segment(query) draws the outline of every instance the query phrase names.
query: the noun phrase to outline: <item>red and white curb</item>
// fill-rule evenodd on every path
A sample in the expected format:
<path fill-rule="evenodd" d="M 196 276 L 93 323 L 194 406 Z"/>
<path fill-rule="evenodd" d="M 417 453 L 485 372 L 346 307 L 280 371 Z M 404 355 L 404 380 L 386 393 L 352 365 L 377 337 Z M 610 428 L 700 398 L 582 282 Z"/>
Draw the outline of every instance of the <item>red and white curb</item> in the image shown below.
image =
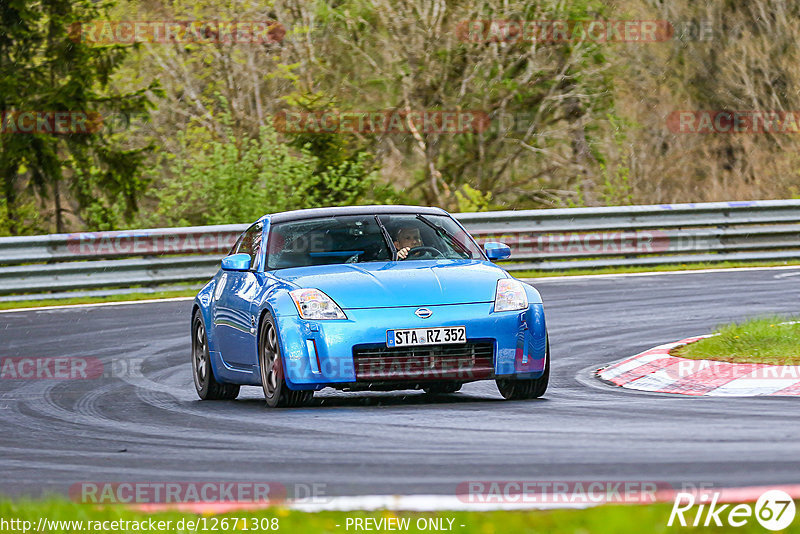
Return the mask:
<path fill-rule="evenodd" d="M 693 360 L 670 355 L 669 350 L 711 336 L 707 335 L 689 338 L 679 341 L 662 345 L 600 369 L 596 373 L 599 378 L 625 388 L 644 391 L 699 396 L 800 396 L 800 366 L 788 366 L 757 364 L 741 364 L 709 360 Z"/>

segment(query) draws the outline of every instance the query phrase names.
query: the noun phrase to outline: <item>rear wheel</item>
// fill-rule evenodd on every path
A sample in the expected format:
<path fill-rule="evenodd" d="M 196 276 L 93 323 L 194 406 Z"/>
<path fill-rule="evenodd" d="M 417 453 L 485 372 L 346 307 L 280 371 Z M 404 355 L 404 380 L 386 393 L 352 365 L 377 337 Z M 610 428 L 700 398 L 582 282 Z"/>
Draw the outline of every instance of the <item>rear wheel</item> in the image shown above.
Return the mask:
<path fill-rule="evenodd" d="M 454 382 L 443 382 L 431 384 L 423 388 L 424 392 L 430 395 L 434 395 L 447 394 L 454 393 L 460 390 L 463 385 L 462 383 Z"/>
<path fill-rule="evenodd" d="M 302 391 L 289 389 L 284 380 L 283 366 L 278 339 L 278 332 L 272 316 L 267 314 L 262 321 L 259 338 L 259 360 L 262 385 L 267 403 L 270 407 L 294 407 L 307 405 L 313 397 L 313 391 Z"/>
<path fill-rule="evenodd" d="M 550 367 L 550 360 L 549 337 L 546 342 L 545 367 L 542 376 L 536 379 L 517 379 L 513 378 L 497 379 L 496 382 L 498 389 L 503 397 L 507 400 L 518 400 L 538 398 L 544 395 L 548 386 Z"/>
<path fill-rule="evenodd" d="M 214 376 L 211 364 L 205 327 L 199 310 L 193 318 L 192 334 L 192 366 L 194 381 L 198 395 L 203 400 L 233 400 L 239 395 L 240 385 L 219 383 Z"/>

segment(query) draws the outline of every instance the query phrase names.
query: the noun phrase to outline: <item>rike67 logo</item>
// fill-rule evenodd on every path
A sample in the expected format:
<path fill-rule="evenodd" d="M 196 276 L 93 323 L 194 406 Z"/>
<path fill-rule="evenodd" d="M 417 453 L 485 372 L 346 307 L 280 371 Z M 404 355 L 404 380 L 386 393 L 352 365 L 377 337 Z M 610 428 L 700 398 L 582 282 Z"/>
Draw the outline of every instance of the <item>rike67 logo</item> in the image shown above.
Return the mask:
<path fill-rule="evenodd" d="M 724 526 L 740 527 L 745 525 L 754 518 L 763 527 L 772 531 L 785 530 L 793 521 L 796 513 L 795 504 L 790 495 L 781 490 L 768 490 L 759 497 L 755 504 L 720 504 L 720 492 L 702 494 L 682 493 L 677 494 L 666 526 L 678 525 L 695 527 Z M 690 513 L 695 506 L 697 506 L 693 519 Z"/>

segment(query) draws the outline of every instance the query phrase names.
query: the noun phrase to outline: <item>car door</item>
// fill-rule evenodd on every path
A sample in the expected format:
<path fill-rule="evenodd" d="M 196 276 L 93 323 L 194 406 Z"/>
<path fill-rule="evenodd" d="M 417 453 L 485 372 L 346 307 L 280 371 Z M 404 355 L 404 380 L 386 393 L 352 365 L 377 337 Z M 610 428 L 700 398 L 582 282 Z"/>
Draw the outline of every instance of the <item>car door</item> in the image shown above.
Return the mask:
<path fill-rule="evenodd" d="M 257 354 L 256 337 L 256 317 L 251 314 L 252 303 L 258 293 L 260 282 L 256 272 L 259 262 L 262 240 L 263 224 L 259 222 L 252 226 L 246 231 L 234 253 L 248 253 L 251 257 L 250 271 L 227 271 L 223 274 L 224 286 L 216 303 L 214 321 L 219 348 L 223 361 L 230 366 L 250 371 L 256 363 Z"/>

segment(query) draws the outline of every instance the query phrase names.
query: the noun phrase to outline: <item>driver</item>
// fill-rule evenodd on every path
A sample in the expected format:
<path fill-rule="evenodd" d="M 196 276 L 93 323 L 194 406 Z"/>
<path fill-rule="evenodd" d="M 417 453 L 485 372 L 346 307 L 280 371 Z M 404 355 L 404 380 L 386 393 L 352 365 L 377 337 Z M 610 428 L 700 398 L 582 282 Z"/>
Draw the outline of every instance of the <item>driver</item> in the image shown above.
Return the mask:
<path fill-rule="evenodd" d="M 403 226 L 398 229 L 395 235 L 394 245 L 398 252 L 398 260 L 403 260 L 407 258 L 410 250 L 416 247 L 423 246 L 424 244 L 421 238 L 419 228 L 408 226 Z"/>

